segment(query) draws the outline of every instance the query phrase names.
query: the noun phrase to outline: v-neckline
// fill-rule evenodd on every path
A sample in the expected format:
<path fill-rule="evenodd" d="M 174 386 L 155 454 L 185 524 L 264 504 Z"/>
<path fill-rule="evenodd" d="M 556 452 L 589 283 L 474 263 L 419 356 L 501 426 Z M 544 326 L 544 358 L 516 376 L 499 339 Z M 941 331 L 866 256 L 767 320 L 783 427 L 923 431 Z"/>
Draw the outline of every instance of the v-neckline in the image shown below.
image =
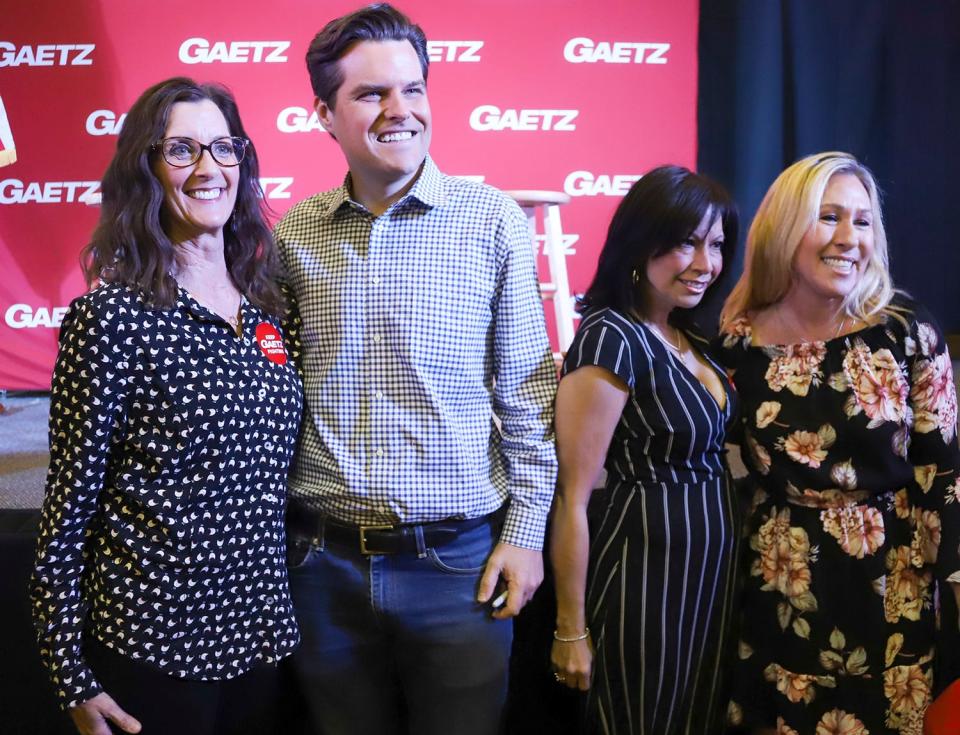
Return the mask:
<path fill-rule="evenodd" d="M 678 365 L 681 370 L 685 372 L 698 384 L 714 403 L 721 415 L 725 416 L 730 403 L 730 397 L 724 386 L 725 373 L 720 368 L 709 356 L 695 347 L 693 342 L 684 330 L 683 334 L 690 344 L 692 350 L 696 351 L 706 362 L 708 366 L 718 378 L 724 401 L 722 405 L 719 400 L 699 377 L 675 354 L 662 342 L 649 326 L 638 321 L 648 333 L 652 335 L 655 341 L 659 343 L 671 360 Z"/>

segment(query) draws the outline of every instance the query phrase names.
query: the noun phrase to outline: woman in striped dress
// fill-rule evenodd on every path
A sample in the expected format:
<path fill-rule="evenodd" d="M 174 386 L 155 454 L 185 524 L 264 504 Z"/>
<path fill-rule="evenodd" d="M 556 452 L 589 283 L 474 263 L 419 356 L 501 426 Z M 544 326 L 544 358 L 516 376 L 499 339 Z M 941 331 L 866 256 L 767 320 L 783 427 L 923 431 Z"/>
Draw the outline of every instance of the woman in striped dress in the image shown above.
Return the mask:
<path fill-rule="evenodd" d="M 593 282 L 582 300 L 583 321 L 566 357 L 556 403 L 556 433 L 560 468 L 550 548 L 556 579 L 558 613 L 551 658 L 558 683 L 588 691 L 587 731 L 624 734 L 713 733 L 722 719 L 720 683 L 721 635 L 729 617 L 736 531 L 732 489 L 724 453 L 724 436 L 734 414 L 733 395 L 722 370 L 703 351 L 705 343 L 689 325 L 735 248 L 737 223 L 735 208 L 725 191 L 714 182 L 678 166 L 664 166 L 648 173 L 634 185 L 614 215 Z M 608 501 L 598 524 L 588 533 L 586 506 L 602 467 L 606 469 Z"/>

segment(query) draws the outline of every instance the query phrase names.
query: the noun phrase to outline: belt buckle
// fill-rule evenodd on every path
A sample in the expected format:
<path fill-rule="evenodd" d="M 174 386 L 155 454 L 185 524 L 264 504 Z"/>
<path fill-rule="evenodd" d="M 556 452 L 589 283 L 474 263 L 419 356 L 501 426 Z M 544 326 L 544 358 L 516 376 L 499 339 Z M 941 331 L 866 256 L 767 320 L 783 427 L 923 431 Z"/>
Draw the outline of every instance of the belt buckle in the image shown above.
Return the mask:
<path fill-rule="evenodd" d="M 378 531 L 391 530 L 395 527 L 392 525 L 359 525 L 359 531 L 360 553 L 364 555 L 371 555 L 384 552 L 371 551 L 367 547 L 367 543 L 366 532 L 371 531 Z"/>

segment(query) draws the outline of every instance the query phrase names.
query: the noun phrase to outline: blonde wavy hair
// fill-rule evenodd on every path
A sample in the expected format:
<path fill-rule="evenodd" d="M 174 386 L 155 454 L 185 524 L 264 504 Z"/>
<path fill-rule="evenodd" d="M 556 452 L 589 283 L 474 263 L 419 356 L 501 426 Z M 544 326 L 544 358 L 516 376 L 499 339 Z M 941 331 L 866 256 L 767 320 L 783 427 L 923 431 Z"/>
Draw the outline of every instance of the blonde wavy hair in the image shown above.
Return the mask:
<path fill-rule="evenodd" d="M 870 198 L 874 247 L 857 285 L 844 301 L 843 307 L 847 315 L 867 323 L 874 323 L 899 312 L 889 304 L 895 293 L 889 272 L 887 244 L 877 185 L 871 172 L 852 155 L 841 152 L 826 152 L 808 156 L 796 162 L 781 173 L 769 188 L 754 217 L 747 236 L 744 271 L 725 303 L 721 315 L 721 329 L 743 315 L 761 310 L 777 303 L 788 293 L 792 280 L 792 266 L 795 253 L 803 237 L 817 221 L 824 192 L 830 179 L 837 174 L 853 174 L 863 184 Z"/>

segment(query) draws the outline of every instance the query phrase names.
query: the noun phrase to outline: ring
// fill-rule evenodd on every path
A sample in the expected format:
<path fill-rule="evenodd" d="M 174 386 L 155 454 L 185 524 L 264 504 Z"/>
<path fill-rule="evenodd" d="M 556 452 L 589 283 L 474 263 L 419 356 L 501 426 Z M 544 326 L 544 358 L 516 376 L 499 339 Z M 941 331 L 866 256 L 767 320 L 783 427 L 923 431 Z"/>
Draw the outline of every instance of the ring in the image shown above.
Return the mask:
<path fill-rule="evenodd" d="M 558 672 L 555 671 L 554 674 L 555 680 L 558 682 L 563 682 L 565 681 L 565 677 Z"/>

